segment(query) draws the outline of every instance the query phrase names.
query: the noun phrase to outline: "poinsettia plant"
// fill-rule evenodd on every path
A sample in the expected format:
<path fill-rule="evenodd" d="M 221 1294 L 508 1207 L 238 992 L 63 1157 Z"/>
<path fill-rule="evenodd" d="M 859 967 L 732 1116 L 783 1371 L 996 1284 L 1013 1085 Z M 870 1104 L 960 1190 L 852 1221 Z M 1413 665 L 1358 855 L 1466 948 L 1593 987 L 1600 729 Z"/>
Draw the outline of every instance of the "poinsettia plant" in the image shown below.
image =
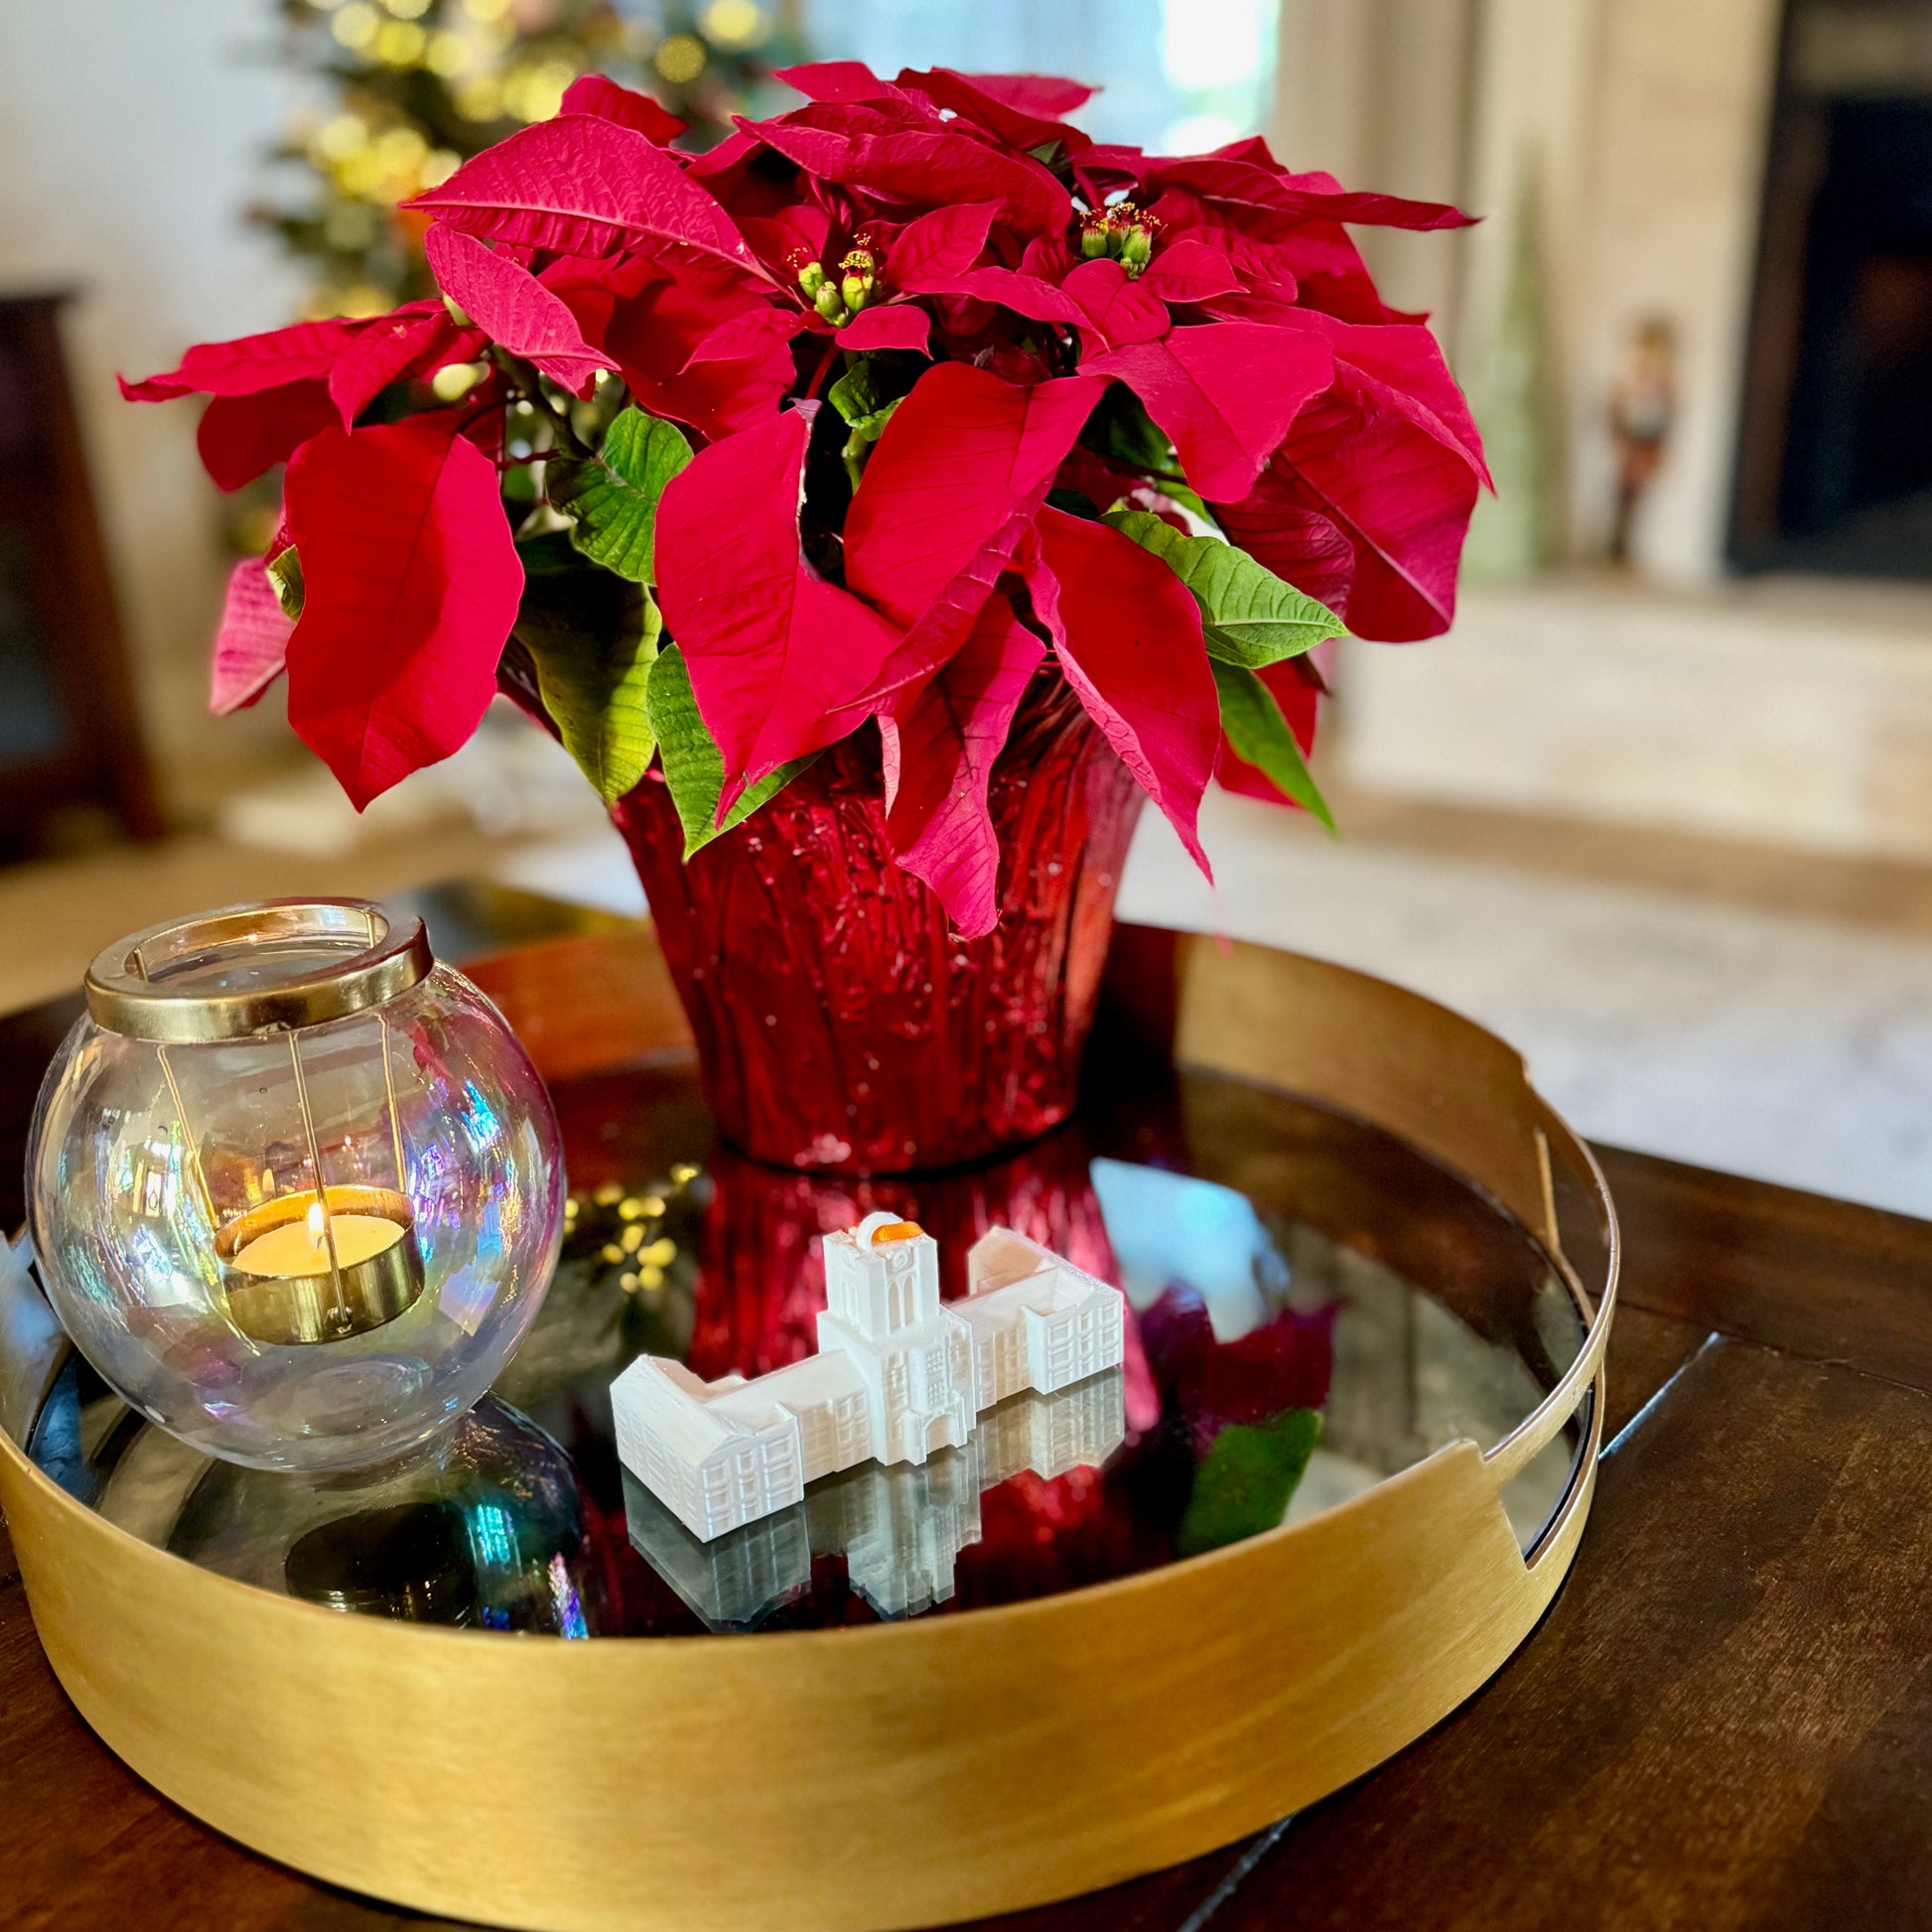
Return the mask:
<path fill-rule="evenodd" d="M 607 801 L 648 778 L 671 787 L 691 851 L 746 817 L 825 748 L 857 730 L 879 731 L 891 845 L 969 936 L 993 926 L 999 859 L 986 789 L 1021 698 L 1036 675 L 1060 676 L 1197 859 L 1196 809 L 1211 774 L 1323 810 L 1303 762 L 1320 683 L 1308 652 L 1332 635 L 1417 639 L 1448 627 L 1463 531 L 1485 469 L 1471 417 L 1427 328 L 1381 302 L 1345 225 L 1456 226 L 1464 215 L 1285 170 L 1259 138 L 1183 159 L 1094 143 L 1066 118 L 1090 90 L 1061 78 L 906 70 L 888 82 L 854 62 L 790 69 L 808 103 L 695 156 L 670 146 L 679 125 L 652 101 L 597 76 L 577 81 L 557 117 L 516 132 L 414 201 L 442 298 L 189 350 L 179 369 L 123 388 L 138 400 L 208 393 L 199 444 L 214 481 L 231 489 L 287 459 L 284 522 L 268 557 L 236 568 L 215 648 L 214 709 L 250 704 L 286 668 L 291 722 L 358 804 L 466 742 L 503 679 L 535 696 Z"/>

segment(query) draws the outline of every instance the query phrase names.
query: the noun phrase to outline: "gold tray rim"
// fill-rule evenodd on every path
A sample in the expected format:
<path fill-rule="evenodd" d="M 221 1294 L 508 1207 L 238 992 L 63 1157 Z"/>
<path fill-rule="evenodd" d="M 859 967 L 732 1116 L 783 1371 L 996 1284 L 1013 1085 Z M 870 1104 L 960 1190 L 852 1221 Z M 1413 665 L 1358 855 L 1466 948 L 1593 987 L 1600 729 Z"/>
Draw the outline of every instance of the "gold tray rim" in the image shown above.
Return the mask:
<path fill-rule="evenodd" d="M 218 1831 L 313 1875 L 411 1907 L 504 1926 L 721 1928 L 773 1919 L 802 1928 L 918 1926 L 1026 1907 L 1100 1887 L 1214 1849 L 1348 1782 L 1421 1734 L 1481 1685 L 1534 1627 L 1573 1562 L 1593 1491 L 1619 1257 L 1614 1204 L 1593 1156 L 1530 1085 L 1520 1055 L 1482 1028 L 1422 996 L 1330 963 L 1263 947 L 1184 939 L 1175 1058 L 1336 1105 L 1393 1130 L 1544 1233 L 1582 1307 L 1591 1304 L 1556 1240 L 1552 1157 L 1589 1189 L 1604 1234 L 1605 1274 L 1579 1357 L 1527 1419 L 1488 1450 L 1462 1440 L 1321 1515 L 1160 1570 L 960 1615 L 847 1629 L 570 1644 L 346 1616 L 205 1571 L 139 1541 L 61 1489 L 0 1430 L 0 1493 L 43 1647 L 81 1715 L 138 1773 Z M 1435 1651 L 1411 1661 L 1415 1604 L 1377 1606 L 1374 1588 L 1343 1588 L 1326 1625 L 1340 1659 L 1383 1658 L 1394 1694 L 1353 1701 L 1314 1669 L 1288 1702 L 1306 1732 L 1269 1749 L 1226 1675 L 1169 1657 L 1158 1695 L 1087 1667 L 1084 1650 L 1157 1645 L 1164 1627 L 1188 1616 L 1257 1673 L 1278 1664 L 1280 1585 L 1311 1593 L 1387 1563 L 1405 1520 L 1427 1533 Z M 446 1844 L 433 1831 L 453 1817 L 435 1793 L 493 1743 L 601 1740 L 603 1762 L 639 1770 L 665 1813 L 650 1830 L 626 1820 L 617 1789 L 590 1775 L 527 1806 L 469 1802 Z M 1218 1737 L 1215 1789 L 1151 1804 L 1147 1776 L 1079 1734 L 1124 1702 L 1155 1723 L 1168 1699 L 1198 1715 L 1172 1742 Z M 1559 1509 L 1527 1558 L 1509 1531 L 1496 1492 L 1567 1422 L 1589 1393 L 1587 1436 Z M 1514 1116 L 1449 1122 L 1421 1070 L 1470 1075 Z M 823 1813 L 804 1789 L 844 1781 L 868 1802 L 827 1877 Z M 1030 1686 L 1016 1725 L 1042 1755 L 1031 1778 L 1005 1749 L 988 1685 Z M 280 1753 L 237 1753 L 218 1739 L 263 1728 L 262 1710 L 276 1711 Z M 1244 1021 L 1258 994 L 1303 1024 L 1258 1035 Z M 1050 1766 L 1072 1763 L 1086 1776 L 1079 1804 L 1046 1792 Z M 743 1834 L 724 1863 L 697 1848 L 721 1817 Z M 1366 1051 L 1351 1031 L 1393 1023 L 1400 1049 Z M 820 1777 L 802 1781 L 791 1760 L 815 1749 Z M 742 1719 L 763 1742 L 749 1752 L 729 1735 Z M 825 1735 L 834 1716 L 858 1719 L 855 1737 Z M 1224 1614 L 1234 1598 L 1260 1606 L 1245 1624 Z M 414 1703 L 426 1721 L 411 1732 L 394 1720 Z M 904 1856 L 939 1824 L 929 1857 Z M 1445 1603 L 1467 1609 L 1444 1635 Z"/>

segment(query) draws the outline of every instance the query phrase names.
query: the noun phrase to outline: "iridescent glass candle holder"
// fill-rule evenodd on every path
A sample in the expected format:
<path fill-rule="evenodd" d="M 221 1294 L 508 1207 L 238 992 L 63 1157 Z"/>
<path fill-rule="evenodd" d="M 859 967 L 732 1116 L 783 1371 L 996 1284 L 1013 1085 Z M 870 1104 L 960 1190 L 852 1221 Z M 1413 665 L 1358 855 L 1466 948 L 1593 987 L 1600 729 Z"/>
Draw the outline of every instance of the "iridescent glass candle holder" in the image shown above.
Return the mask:
<path fill-rule="evenodd" d="M 501 1018 L 473 984 L 434 960 L 422 925 L 355 900 L 300 900 L 249 905 L 155 926 L 105 950 L 86 974 L 87 1012 L 63 1044 L 41 1092 L 28 1158 L 29 1223 L 50 1297 L 69 1335 L 98 1372 L 144 1416 L 202 1450 L 250 1466 L 321 1471 L 382 1462 L 420 1446 L 479 1400 L 514 1349 L 540 1305 L 560 1240 L 564 1186 L 554 1117 L 538 1074 Z"/>

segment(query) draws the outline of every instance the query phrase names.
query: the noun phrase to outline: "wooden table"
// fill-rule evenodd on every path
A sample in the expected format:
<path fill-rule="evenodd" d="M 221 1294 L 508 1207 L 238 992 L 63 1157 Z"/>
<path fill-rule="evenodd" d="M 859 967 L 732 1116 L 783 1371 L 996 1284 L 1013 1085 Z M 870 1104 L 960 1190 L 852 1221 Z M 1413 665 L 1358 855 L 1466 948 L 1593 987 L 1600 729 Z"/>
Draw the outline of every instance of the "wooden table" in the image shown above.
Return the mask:
<path fill-rule="evenodd" d="M 1488 1686 L 1437 1730 L 1357 1785 L 1243 1845 L 1109 1892 L 997 1922 L 1019 1932 L 1254 1932 L 1321 1927 L 1904 1927 L 1932 1918 L 1932 1224 L 1614 1150 L 1599 1150 L 1622 1216 L 1628 1256 L 1610 1354 L 1609 1442 L 1582 1554 L 1544 1626 Z M 109 1754 L 75 1715 L 42 1657 L 6 1535 L 0 1530 L 0 1921 L 13 1928 L 111 1926 L 133 1932 L 333 1932 L 433 1922 L 332 1890 L 238 1849 L 164 1801 Z M 76 1005 L 59 1004 L 0 1021 L 0 1221 L 17 1224 L 22 1150 L 35 1087 Z M 498 996 L 524 971 L 513 956 L 495 969 Z M 585 961 L 585 998 L 611 981 Z"/>

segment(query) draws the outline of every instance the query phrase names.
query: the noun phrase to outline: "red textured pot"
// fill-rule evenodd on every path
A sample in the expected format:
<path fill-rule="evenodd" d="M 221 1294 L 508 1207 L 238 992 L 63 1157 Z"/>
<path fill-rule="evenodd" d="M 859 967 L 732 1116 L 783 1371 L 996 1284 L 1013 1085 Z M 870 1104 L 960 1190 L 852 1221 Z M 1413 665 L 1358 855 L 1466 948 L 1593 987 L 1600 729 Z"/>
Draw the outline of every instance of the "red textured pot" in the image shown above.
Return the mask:
<path fill-rule="evenodd" d="M 653 772 L 612 810 L 640 874 L 662 948 L 697 1036 L 706 1093 L 723 1134 L 745 1153 L 779 1166 L 853 1173 L 886 1173 L 952 1166 L 1012 1148 L 1050 1129 L 1070 1111 L 1110 932 L 1118 881 L 1143 795 L 1057 673 L 1041 672 L 1030 687 L 991 782 L 990 807 L 1001 845 L 1001 922 L 984 940 L 960 939 L 930 889 L 894 863 L 886 837 L 878 735 L 871 726 L 829 750 L 767 805 L 683 863 L 681 825 L 661 776 Z"/>

